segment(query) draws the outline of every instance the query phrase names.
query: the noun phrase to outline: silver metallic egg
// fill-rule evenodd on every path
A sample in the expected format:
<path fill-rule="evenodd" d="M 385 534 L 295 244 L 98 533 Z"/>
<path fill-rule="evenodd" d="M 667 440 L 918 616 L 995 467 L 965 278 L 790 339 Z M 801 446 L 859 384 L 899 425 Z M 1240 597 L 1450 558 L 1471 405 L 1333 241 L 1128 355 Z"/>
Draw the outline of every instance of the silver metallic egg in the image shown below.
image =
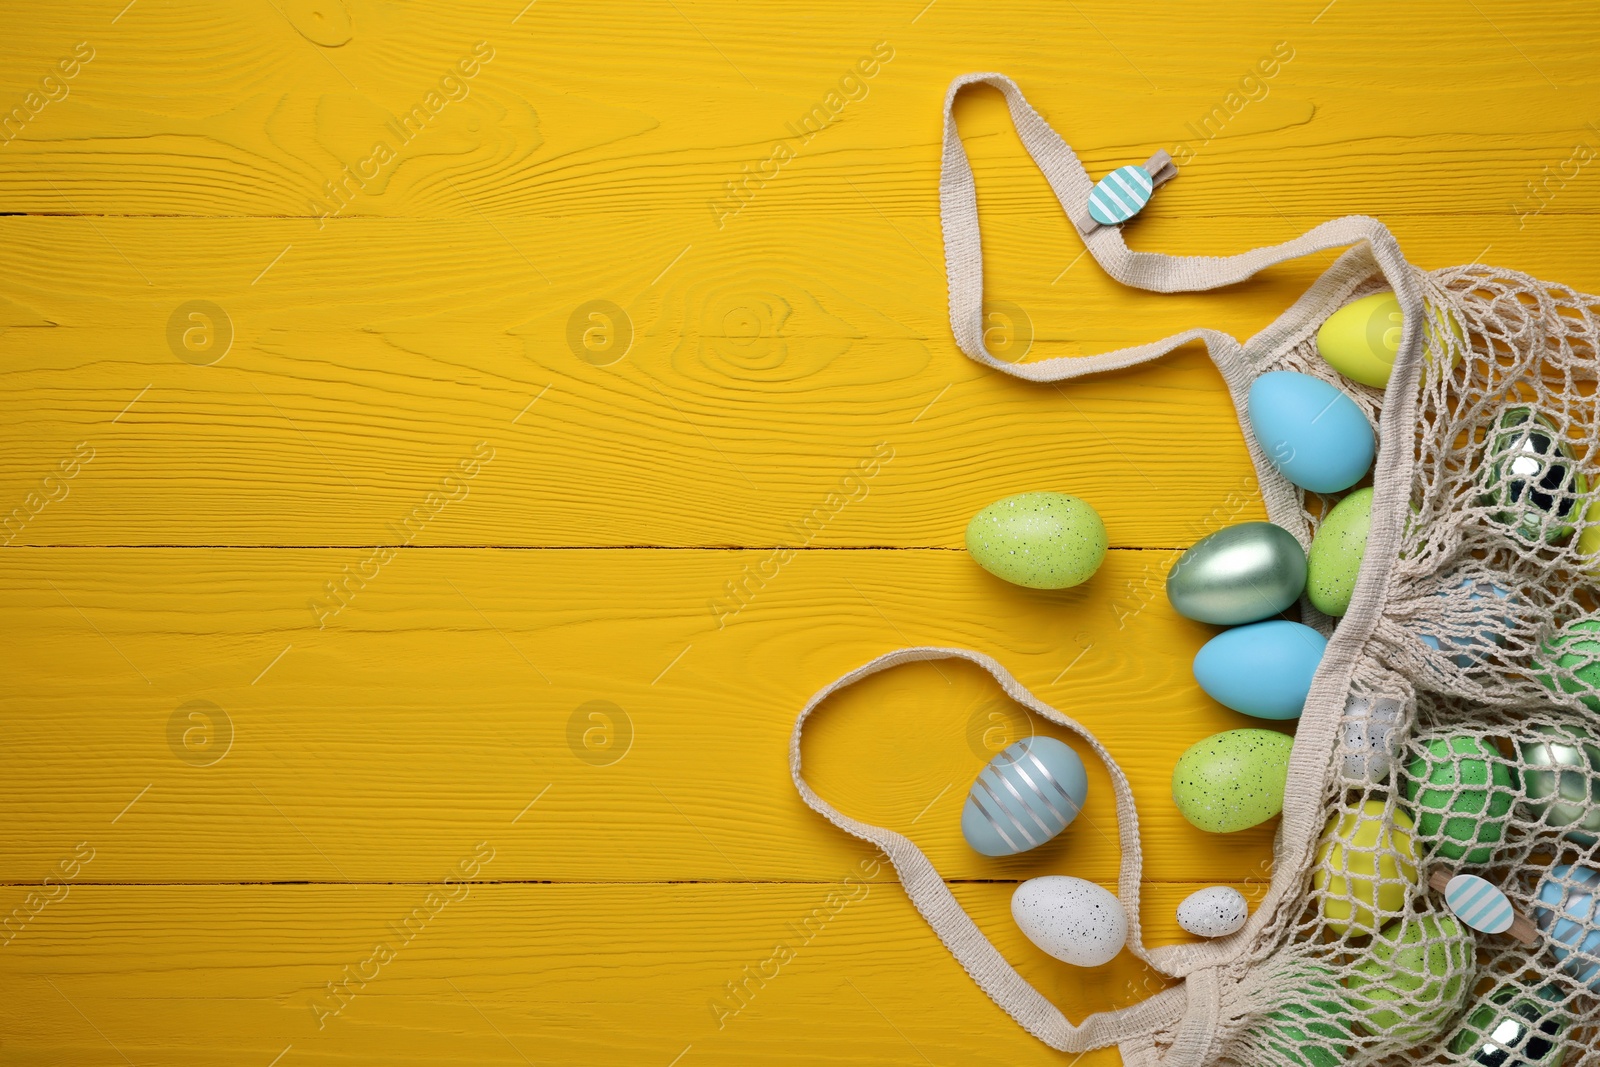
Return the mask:
<path fill-rule="evenodd" d="M 1532 727 L 1532 732 L 1550 740 L 1524 738 L 1518 741 L 1519 756 L 1526 767 L 1523 776 L 1525 798 L 1523 805 L 1529 816 L 1555 829 L 1569 828 L 1568 836 L 1585 844 L 1593 843 L 1600 832 L 1600 748 L 1584 728 L 1575 725 L 1541 726 Z"/>
<path fill-rule="evenodd" d="M 1204 538 L 1182 554 L 1167 576 L 1166 587 L 1169 599 L 1177 613 L 1200 622 L 1229 626 L 1265 620 L 1295 604 L 1306 586 L 1307 554 L 1292 534 L 1270 522 L 1249 522 L 1229 526 Z"/>
<path fill-rule="evenodd" d="M 1572 521 L 1585 510 L 1590 486 L 1561 430 L 1544 415 L 1529 407 L 1512 407 L 1500 412 L 1489 435 L 1484 466 L 1484 502 L 1497 508 L 1493 521 L 1507 527 L 1521 539 L 1534 544 L 1559 541 L 1573 534 Z"/>
<path fill-rule="evenodd" d="M 1555 1008 L 1563 998 L 1559 989 L 1551 985 L 1540 990 L 1538 998 L 1523 994 L 1515 985 L 1503 985 L 1482 1001 L 1449 1043 L 1450 1051 L 1484 1067 L 1559 1067 L 1566 1050 L 1561 1038 L 1569 1022 Z"/>

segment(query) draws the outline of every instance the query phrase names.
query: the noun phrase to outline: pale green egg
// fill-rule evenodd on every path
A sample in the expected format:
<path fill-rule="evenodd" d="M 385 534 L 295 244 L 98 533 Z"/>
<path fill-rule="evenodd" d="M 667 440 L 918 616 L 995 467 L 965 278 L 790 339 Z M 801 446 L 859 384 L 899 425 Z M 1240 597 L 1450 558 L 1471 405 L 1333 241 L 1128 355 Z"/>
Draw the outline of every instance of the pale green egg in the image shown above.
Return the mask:
<path fill-rule="evenodd" d="M 1443 1029 L 1473 985 L 1476 972 L 1476 941 L 1453 916 L 1428 914 L 1393 922 L 1375 937 L 1347 980 L 1350 999 L 1358 1020 L 1369 1032 L 1411 1046 L 1428 1040 Z"/>
<path fill-rule="evenodd" d="M 966 545 L 973 559 L 987 571 L 1011 583 L 1036 589 L 1060 589 L 1079 585 L 1093 575 L 1104 560 L 1108 543 L 1104 524 L 1095 509 L 1077 497 L 1053 492 L 1032 492 L 1004 498 L 976 513 L 966 530 Z"/>
<path fill-rule="evenodd" d="M 1282 812 L 1292 738 L 1276 731 L 1257 729 L 1238 729 L 1215 734 L 1193 745 L 1180 756 L 1172 774 L 1172 793 L 1175 804 L 1190 823 L 1200 829 L 1217 833 L 1231 833 L 1257 825 Z"/>
<path fill-rule="evenodd" d="M 1310 601 L 1319 611 L 1331 616 L 1343 616 L 1348 609 L 1367 543 L 1370 528 L 1373 488 L 1364 488 L 1351 493 L 1338 503 L 1326 517 L 1315 535 L 1308 555 L 1306 592 Z"/>

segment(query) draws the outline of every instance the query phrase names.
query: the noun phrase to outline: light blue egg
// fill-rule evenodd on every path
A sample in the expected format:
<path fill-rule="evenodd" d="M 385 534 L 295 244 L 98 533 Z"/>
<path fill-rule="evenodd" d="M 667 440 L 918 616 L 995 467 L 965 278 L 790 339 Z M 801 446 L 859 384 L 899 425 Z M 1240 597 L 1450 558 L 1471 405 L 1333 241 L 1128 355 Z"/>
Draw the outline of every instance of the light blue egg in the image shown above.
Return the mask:
<path fill-rule="evenodd" d="M 1008 856 L 1032 849 L 1054 838 L 1078 815 L 1087 795 L 1087 780 L 1082 760 L 1069 746 L 1054 738 L 1037 735 L 1010 744 L 984 767 L 971 788 L 960 819 L 963 836 L 975 851 L 988 856 Z"/>
<path fill-rule="evenodd" d="M 1595 914 L 1595 897 L 1600 891 L 1600 872 L 1593 868 L 1573 865 L 1557 865 L 1540 881 L 1534 915 L 1538 928 L 1548 935 L 1552 953 L 1558 962 L 1565 961 L 1564 970 L 1596 992 L 1600 992 L 1600 917 Z"/>
<path fill-rule="evenodd" d="M 1207 642 L 1194 657 L 1193 670 L 1197 682 L 1209 696 L 1233 710 L 1259 718 L 1277 720 L 1295 719 L 1301 715 L 1314 675 L 1326 648 L 1326 638 L 1307 625 L 1283 620 L 1272 620 L 1229 629 Z"/>
<path fill-rule="evenodd" d="M 1292 483 L 1315 493 L 1341 492 L 1358 482 L 1371 466 L 1375 453 L 1375 439 L 1371 426 L 1353 400 L 1337 388 L 1313 376 L 1291 371 L 1276 371 L 1259 376 L 1250 387 L 1246 411 L 1256 440 L 1274 466 Z"/>

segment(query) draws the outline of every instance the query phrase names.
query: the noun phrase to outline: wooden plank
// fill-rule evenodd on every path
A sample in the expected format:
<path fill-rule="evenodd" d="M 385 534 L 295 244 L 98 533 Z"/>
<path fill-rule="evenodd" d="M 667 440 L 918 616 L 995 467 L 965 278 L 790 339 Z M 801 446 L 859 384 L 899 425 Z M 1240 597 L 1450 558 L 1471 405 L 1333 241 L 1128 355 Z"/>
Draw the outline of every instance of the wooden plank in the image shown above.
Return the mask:
<path fill-rule="evenodd" d="M 1378 33 L 1352 9 L 1322 13 L 1325 3 L 1242 4 L 1224 20 L 1203 9 L 1175 11 L 1098 2 L 1040 11 L 1038 4 L 944 5 L 923 15 L 869 5 L 847 14 L 753 10 L 732 0 L 626 9 L 530 9 L 513 25 L 503 4 L 485 1 L 435 10 L 354 5 L 348 42 L 320 48 L 271 6 L 146 5 L 111 24 L 104 14 L 38 3 L 25 5 L 29 34 L 6 44 L 8 93 L 19 102 L 82 39 L 96 50 L 59 103 L 46 103 L 9 143 L 0 204 L 24 212 L 311 216 L 334 203 L 325 186 L 372 159 L 374 141 L 392 142 L 394 160 L 371 163 L 347 213 L 393 216 L 556 216 L 662 212 L 712 228 L 727 185 L 770 160 L 773 142 L 788 137 L 796 156 L 750 198 L 755 211 L 782 199 L 798 221 L 856 195 L 840 175 L 873 194 L 884 211 L 931 203 L 938 131 L 935 109 L 952 74 L 974 69 L 1010 72 L 1098 172 L 1145 158 L 1156 145 L 1194 147 L 1193 172 L 1221 176 L 1205 194 L 1185 181 L 1160 197 L 1183 217 L 1210 212 L 1499 215 L 1566 159 L 1600 112 L 1600 87 L 1585 40 L 1591 13 L 1582 0 L 1542 4 L 1509 35 L 1491 19 L 1440 0 L 1407 11 L 1412 32 Z M 790 132 L 880 42 L 892 57 L 811 141 Z M 481 41 L 493 54 L 407 141 L 391 132 Z M 1572 196 L 1595 211 L 1594 183 L 1573 183 Z M 1291 58 L 1266 79 L 1258 70 L 1277 50 Z"/>
<path fill-rule="evenodd" d="M 213 1064 L 218 1062 L 391 1063 L 792 1064 L 1060 1063 L 1062 1057 L 1023 1032 L 974 986 L 893 883 L 841 880 L 809 885 L 595 885 L 458 884 L 448 900 L 429 885 L 73 887 L 0 952 L 6 1058 L 12 1062 L 94 1064 Z M 1125 952 L 1105 967 L 1081 970 L 1052 960 L 1027 943 L 1010 919 L 1008 883 L 953 885 L 955 896 L 1021 973 L 1076 1021 L 1090 1012 L 1133 1004 L 1164 984 Z M 1145 907 L 1152 944 L 1181 940 L 1172 911 L 1193 884 L 1155 886 Z M 520 849 L 497 838 L 484 878 Z M 1120 1061 L 1107 1049 L 1079 1060 L 1099 1067 Z M 488 855 L 464 840 L 460 856 Z"/>
<path fill-rule="evenodd" d="M 0 841 L 0 868 L 36 882 L 81 840 L 93 845 L 95 881 L 438 880 L 463 841 L 495 832 L 522 842 L 497 868 L 497 877 L 558 880 L 811 879 L 835 870 L 860 847 L 799 802 L 785 760 L 794 717 L 816 688 L 881 652 L 914 643 L 970 647 L 993 654 L 1036 692 L 1091 728 L 1125 766 L 1139 803 L 1150 879 L 1237 879 L 1267 863 L 1273 825 L 1221 838 L 1189 827 L 1170 802 L 1170 769 L 1184 748 L 1215 731 L 1260 723 L 1213 704 L 1192 681 L 1188 661 L 1213 630 L 1174 615 L 1161 588 L 1174 553 L 1117 551 L 1086 586 L 1053 594 L 1004 585 L 957 553 L 938 551 L 806 551 L 784 561 L 764 552 L 405 550 L 318 625 L 309 604 L 364 553 L 302 550 L 28 549 L 1 554 L 11 668 L 0 682 L 0 747 L 9 754 L 0 805 L 15 814 Z M 1093 765 L 1083 821 L 1054 843 L 1018 859 L 988 860 L 968 850 L 957 827 L 967 785 L 986 759 L 1029 728 L 978 669 L 948 663 L 907 667 L 867 681 L 819 713 L 805 748 L 811 782 L 845 812 L 910 833 L 948 878 L 1016 878 L 1058 870 L 1114 879 L 1118 857 L 1109 780 Z M 736 609 L 714 617 L 709 603 L 744 572 L 776 571 Z"/>
<path fill-rule="evenodd" d="M 292 221 L 0 219 L 0 289 L 11 328 L 0 337 L 8 387 L 0 401 L 0 512 L 10 544 L 397 544 L 393 527 L 484 441 L 495 457 L 466 499 L 409 533 L 417 544 L 608 545 L 878 545 L 959 547 L 968 517 L 1002 495 L 1048 486 L 1093 502 L 1119 545 L 1176 547 L 1217 505 L 1254 481 L 1221 379 L 1197 350 L 1152 367 L 1054 388 L 1011 381 L 966 361 L 949 340 L 939 273 L 874 219 L 883 240 L 842 277 L 800 251 L 768 263 L 764 249 L 786 246 L 783 227 L 754 229 L 729 259 L 687 257 L 653 289 L 648 282 L 676 253 L 663 243 L 624 286 L 604 281 L 603 265 L 529 297 L 527 268 L 499 235 L 478 224 L 355 220 L 288 255 L 254 288 L 250 278 L 296 239 Z M 1074 241 L 1058 220 L 1036 225 L 1056 246 L 1023 243 L 1011 220 L 995 245 L 996 295 L 1025 309 L 1039 355 L 1093 352 L 1203 323 L 1249 335 L 1289 305 L 1312 274 L 1296 267 L 1221 295 L 1170 297 L 1129 293 L 1082 261 L 1053 286 Z M 1489 257 L 1600 289 L 1600 220 L 1545 218 Z M 635 351 L 605 368 L 578 359 L 564 336 L 572 311 L 599 293 L 633 308 Z M 221 302 L 234 325 L 233 350 L 211 367 L 176 358 L 167 322 L 191 298 Z M 1419 263 L 1471 261 L 1481 237 L 1443 219 L 1402 237 Z M 892 450 L 861 496 L 820 524 L 806 521 L 852 473 Z M 1230 250 L 1299 230 L 1300 223 L 1228 221 Z M 151 261 L 159 286 L 139 285 L 105 240 Z M 94 456 L 74 480 L 46 479 L 82 445 Z M 538 242 L 537 224 L 499 226 L 519 246 Z M 414 256 L 455 248 L 423 273 Z M 922 243 L 937 247 L 930 215 Z"/>

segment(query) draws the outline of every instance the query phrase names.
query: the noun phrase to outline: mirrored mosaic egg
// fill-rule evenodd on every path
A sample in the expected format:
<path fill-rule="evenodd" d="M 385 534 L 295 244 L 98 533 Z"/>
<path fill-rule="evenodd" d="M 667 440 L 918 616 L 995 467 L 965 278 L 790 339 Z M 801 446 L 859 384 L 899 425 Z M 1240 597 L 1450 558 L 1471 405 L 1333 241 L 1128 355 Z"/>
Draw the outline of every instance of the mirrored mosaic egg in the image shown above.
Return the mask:
<path fill-rule="evenodd" d="M 1501 412 L 1490 432 L 1483 471 L 1484 502 L 1494 507 L 1493 521 L 1508 528 L 1521 539 L 1535 544 L 1559 542 L 1573 534 L 1573 520 L 1584 512 L 1590 487 L 1588 477 L 1578 466 L 1572 450 L 1553 421 L 1529 407 L 1511 407 Z"/>

